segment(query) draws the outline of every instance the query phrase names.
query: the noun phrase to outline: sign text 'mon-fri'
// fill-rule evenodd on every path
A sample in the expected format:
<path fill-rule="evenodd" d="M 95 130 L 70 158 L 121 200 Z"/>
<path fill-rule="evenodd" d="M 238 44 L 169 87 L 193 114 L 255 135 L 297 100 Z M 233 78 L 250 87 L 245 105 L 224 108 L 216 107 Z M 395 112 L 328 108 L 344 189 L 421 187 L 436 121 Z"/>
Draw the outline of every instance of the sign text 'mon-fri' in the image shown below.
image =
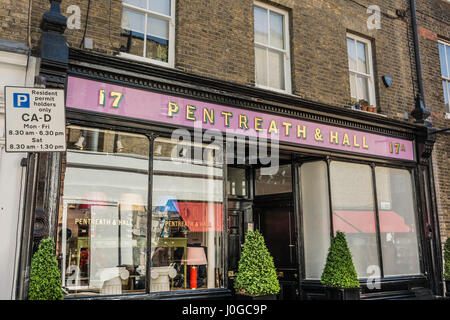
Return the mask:
<path fill-rule="evenodd" d="M 41 152 L 66 151 L 64 90 L 15 87 L 5 87 L 5 117 L 6 139 L 6 152 Z"/>

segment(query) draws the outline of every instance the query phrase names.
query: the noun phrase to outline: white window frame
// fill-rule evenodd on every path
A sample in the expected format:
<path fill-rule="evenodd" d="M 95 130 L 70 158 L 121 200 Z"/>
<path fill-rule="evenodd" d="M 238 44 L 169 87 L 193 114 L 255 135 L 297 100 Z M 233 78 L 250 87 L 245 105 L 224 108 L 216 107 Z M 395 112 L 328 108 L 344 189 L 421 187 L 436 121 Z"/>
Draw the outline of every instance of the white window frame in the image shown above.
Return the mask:
<path fill-rule="evenodd" d="M 375 89 L 374 73 L 372 53 L 372 45 L 370 40 L 361 37 L 351 33 L 346 33 L 346 41 L 348 37 L 353 40 L 358 41 L 366 45 L 367 53 L 367 62 L 369 66 L 369 74 L 363 73 L 356 70 L 350 69 L 350 65 L 348 65 L 349 75 L 349 82 L 350 80 L 350 76 L 355 74 L 364 77 L 368 79 L 369 105 L 376 107 L 377 105 Z M 348 56 L 348 46 L 347 48 L 347 58 Z M 358 86 L 356 86 L 356 90 L 358 91 Z M 356 50 L 356 57 L 358 56 Z M 355 47 L 357 51 L 357 46 L 355 46 Z"/>
<path fill-rule="evenodd" d="M 447 52 L 446 47 L 450 47 L 450 43 L 440 40 L 438 42 L 438 51 L 439 49 L 439 44 L 445 45 L 444 46 L 444 51 L 445 59 L 447 62 L 447 76 L 449 77 L 444 77 L 441 72 L 441 77 L 442 81 L 446 81 L 447 83 L 447 88 L 449 88 L 450 80 L 450 67 L 448 62 L 450 61 L 447 56 Z M 449 105 L 448 110 L 446 105 L 445 107 L 445 117 L 446 119 L 450 119 L 450 90 L 447 89 L 447 100 Z M 445 93 L 444 88 L 442 88 L 443 95 Z M 439 58 L 441 58 L 440 53 L 439 54 Z"/>
<path fill-rule="evenodd" d="M 266 10 L 274 12 L 283 16 L 284 39 L 285 46 L 285 50 L 273 47 L 268 44 L 264 44 L 254 41 L 254 48 L 259 47 L 283 53 L 284 59 L 284 76 L 285 88 L 284 90 L 263 85 L 256 83 L 256 69 L 255 72 L 255 87 L 265 89 L 282 93 L 286 93 L 290 94 L 292 90 L 291 77 L 290 56 L 289 17 L 289 13 L 286 11 L 269 5 L 258 1 L 255 1 L 253 5 L 253 13 L 254 11 L 254 7 L 258 7 Z M 268 57 L 267 62 L 266 69 L 268 79 L 269 75 L 270 67 L 269 69 Z M 270 14 L 268 14 L 268 25 L 270 28 Z M 268 43 L 270 43 L 270 31 L 268 37 Z M 256 63 L 256 56 L 255 58 L 255 65 Z M 253 30 L 254 33 L 254 27 Z"/>
<path fill-rule="evenodd" d="M 141 62 L 153 64 L 166 67 L 174 68 L 175 56 L 175 0 L 170 0 L 171 8 L 171 16 L 169 16 L 153 11 L 134 6 L 129 4 L 122 1 L 122 8 L 126 8 L 140 13 L 145 14 L 144 31 L 144 44 L 143 55 L 141 56 L 123 52 L 119 52 L 119 56 L 125 58 Z M 146 40 L 147 32 L 147 16 L 151 16 L 169 21 L 169 35 L 168 62 L 165 62 L 145 57 L 144 55 L 146 51 L 147 39 Z M 123 19 L 123 16 L 120 18 Z"/>

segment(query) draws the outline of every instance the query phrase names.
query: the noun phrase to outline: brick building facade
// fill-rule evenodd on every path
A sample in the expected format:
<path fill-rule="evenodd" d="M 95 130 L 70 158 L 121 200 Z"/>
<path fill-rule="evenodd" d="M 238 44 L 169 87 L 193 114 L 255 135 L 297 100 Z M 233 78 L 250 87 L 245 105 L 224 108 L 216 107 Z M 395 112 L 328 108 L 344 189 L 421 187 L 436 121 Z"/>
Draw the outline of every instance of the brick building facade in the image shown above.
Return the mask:
<path fill-rule="evenodd" d="M 289 63 L 291 90 L 280 94 L 281 106 L 291 98 L 313 106 L 321 106 L 317 114 L 323 114 L 328 106 L 331 113 L 337 112 L 347 119 L 360 119 L 365 123 L 383 123 L 380 127 L 392 120 L 392 126 L 398 126 L 398 131 L 406 131 L 412 128 L 414 120 L 411 115 L 419 89 L 415 58 L 415 49 L 409 0 L 337 0 L 332 2 L 324 0 L 296 1 L 292 0 L 275 0 L 261 2 L 285 13 L 288 20 Z M 276 92 L 255 89 L 255 60 L 254 1 L 247 0 L 211 1 L 201 0 L 195 1 L 175 0 L 174 33 L 174 59 L 173 66 L 163 66 L 156 72 L 151 62 L 128 60 L 120 56 L 127 44 L 122 27 L 123 3 L 132 1 L 112 0 L 108 1 L 64 0 L 61 4 L 61 13 L 67 17 L 71 26 L 64 31 L 73 62 L 85 52 L 94 57 L 93 61 L 116 59 L 122 63 L 129 61 L 133 64 L 130 74 L 142 69 L 143 81 L 151 81 L 152 74 L 174 73 L 172 82 L 178 76 L 181 82 L 186 82 L 190 79 L 205 79 L 206 86 L 220 85 L 218 91 L 230 95 L 224 88 L 233 88 L 244 94 L 249 89 L 255 100 L 268 98 L 275 106 Z M 440 64 L 438 41 L 450 43 L 450 2 L 443 0 L 417 0 L 418 32 L 422 66 L 425 105 L 431 112 L 430 120 L 434 128 L 441 129 L 450 127 L 450 110 L 446 111 Z M 0 0 L 0 39 L 13 41 L 28 45 L 32 56 L 40 57 L 42 31 L 41 26 L 42 17 L 49 9 L 49 2 L 45 0 L 22 1 Z M 353 109 L 352 92 L 349 76 L 348 34 L 370 43 L 374 99 L 370 102 L 377 107 L 376 115 Z M 450 137 L 444 133 L 436 136 L 431 162 L 433 170 L 435 201 L 430 201 L 429 208 L 435 207 L 439 220 L 441 243 L 450 235 Z M 382 76 L 391 76 L 393 85 L 386 86 Z M 44 185 L 46 176 L 43 172 L 40 176 Z M 301 106 L 294 106 L 291 110 L 303 110 Z M 85 39 L 92 40 L 92 48 L 86 43 Z M 370 22 L 381 23 L 376 28 Z M 376 7 L 381 10 L 378 17 Z M 103 72 L 110 72 L 102 66 Z"/>

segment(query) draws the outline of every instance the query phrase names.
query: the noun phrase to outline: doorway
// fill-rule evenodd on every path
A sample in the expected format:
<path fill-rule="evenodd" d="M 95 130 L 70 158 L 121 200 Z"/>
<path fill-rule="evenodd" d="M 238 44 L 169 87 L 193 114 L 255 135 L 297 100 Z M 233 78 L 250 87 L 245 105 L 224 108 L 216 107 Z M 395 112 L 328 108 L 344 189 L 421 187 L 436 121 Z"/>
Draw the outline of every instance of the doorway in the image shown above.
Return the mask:
<path fill-rule="evenodd" d="M 277 173 L 272 175 L 263 175 L 259 169 L 255 169 L 254 174 L 255 179 L 254 183 L 255 189 L 255 194 L 253 204 L 255 227 L 261 232 L 264 237 L 266 245 L 273 258 L 281 288 L 278 299 L 283 300 L 294 300 L 298 298 L 298 281 L 299 269 L 297 249 L 297 233 L 292 174 L 292 166 L 289 162 L 288 164 L 281 165 Z"/>

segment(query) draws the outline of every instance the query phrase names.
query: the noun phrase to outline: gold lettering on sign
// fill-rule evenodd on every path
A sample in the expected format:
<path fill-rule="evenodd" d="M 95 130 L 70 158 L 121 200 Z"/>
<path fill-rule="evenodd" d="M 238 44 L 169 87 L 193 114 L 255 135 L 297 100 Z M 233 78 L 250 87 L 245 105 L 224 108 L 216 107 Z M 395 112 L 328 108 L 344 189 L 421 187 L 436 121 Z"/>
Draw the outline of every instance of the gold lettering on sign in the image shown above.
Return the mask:
<path fill-rule="evenodd" d="M 261 118 L 255 117 L 254 122 L 254 126 L 256 131 L 262 131 L 262 127 L 261 129 L 263 119 Z"/>
<path fill-rule="evenodd" d="M 355 135 L 352 137 L 354 138 L 353 141 L 353 146 L 357 148 L 361 147 L 360 146 L 357 142 L 357 136 Z"/>
<path fill-rule="evenodd" d="M 169 102 L 168 107 L 168 115 L 169 117 L 173 117 L 173 113 L 174 114 L 179 112 L 179 108 L 178 104 L 173 102 Z"/>
<path fill-rule="evenodd" d="M 369 149 L 369 147 L 366 143 L 366 138 L 364 135 L 362 139 L 363 148 L 365 149 Z"/>
<path fill-rule="evenodd" d="M 272 120 L 270 125 L 269 128 L 268 132 L 270 135 L 273 131 L 276 134 L 278 134 L 278 129 L 276 123 L 276 121 L 274 120 Z"/>
<path fill-rule="evenodd" d="M 239 127 L 240 129 L 244 129 L 244 127 L 247 131 L 249 129 L 248 124 L 248 119 L 246 115 L 239 115 Z"/>
<path fill-rule="evenodd" d="M 303 125 L 301 130 L 300 125 L 297 125 L 297 137 L 300 138 L 306 139 L 307 135 L 307 127 Z"/>
<path fill-rule="evenodd" d="M 323 136 L 321 130 L 322 129 L 316 128 L 315 130 L 315 134 L 314 139 L 319 142 L 323 142 L 324 140 L 323 141 Z"/>
<path fill-rule="evenodd" d="M 203 123 L 207 123 L 209 119 L 209 122 L 212 124 L 216 123 L 215 122 L 215 111 L 216 110 L 212 109 L 210 111 L 206 108 L 204 108 L 203 111 Z"/>
<path fill-rule="evenodd" d="M 290 135 L 290 129 L 292 126 L 292 124 L 287 122 L 283 122 L 284 123 L 282 123 L 284 127 L 285 125 L 285 135 L 288 136 Z"/>
<path fill-rule="evenodd" d="M 348 134 L 344 134 L 342 145 L 351 146 L 350 143 Z"/>
<path fill-rule="evenodd" d="M 227 112 L 223 111 L 221 113 L 224 117 L 225 115 L 225 126 L 228 127 L 230 126 L 230 117 L 233 117 L 233 114 L 231 112 Z"/>
<path fill-rule="evenodd" d="M 339 133 L 337 132 L 330 131 L 330 143 L 333 144 L 339 144 Z"/>
<path fill-rule="evenodd" d="M 186 118 L 187 120 L 196 121 L 196 119 L 194 115 L 194 113 L 197 108 L 196 106 L 188 105 L 186 107 Z"/>

